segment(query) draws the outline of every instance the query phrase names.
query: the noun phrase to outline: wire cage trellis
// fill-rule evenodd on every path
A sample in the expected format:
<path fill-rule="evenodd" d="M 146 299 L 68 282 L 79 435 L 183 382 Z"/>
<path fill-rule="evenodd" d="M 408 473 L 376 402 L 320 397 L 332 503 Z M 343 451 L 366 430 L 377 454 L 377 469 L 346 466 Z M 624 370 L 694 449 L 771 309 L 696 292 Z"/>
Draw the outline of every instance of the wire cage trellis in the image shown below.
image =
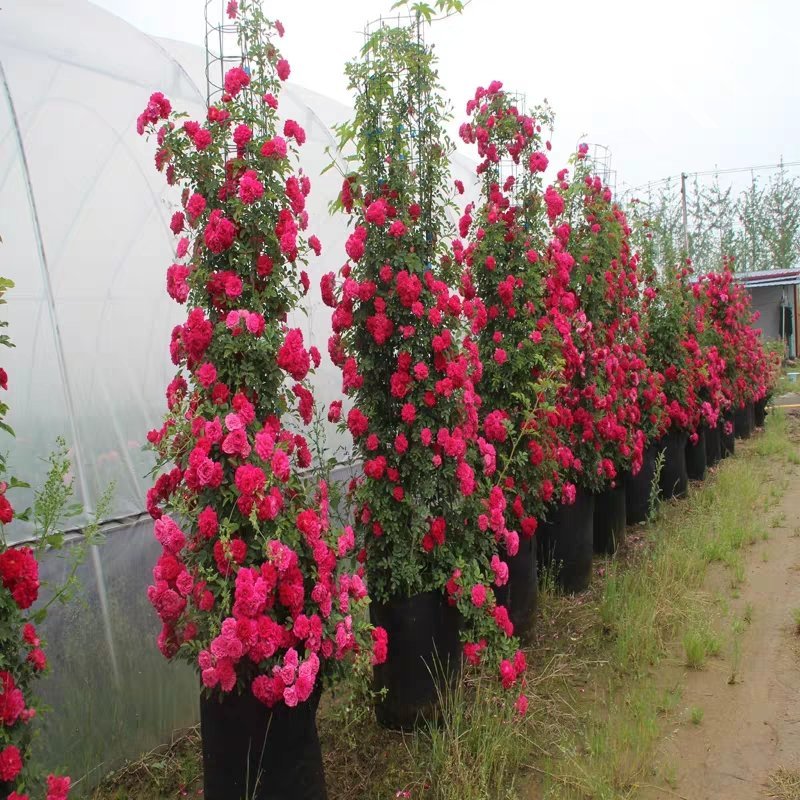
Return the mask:
<path fill-rule="evenodd" d="M 497 164 L 492 176 L 500 186 L 508 186 L 506 193 L 512 200 L 517 201 L 521 199 L 520 195 L 523 190 L 519 178 L 521 169 L 525 170 L 525 166 L 518 161 L 511 158 L 502 158 Z M 527 116 L 527 99 L 525 93 L 504 90 L 504 94 L 511 108 L 516 111 L 518 117 Z"/>
<path fill-rule="evenodd" d="M 593 174 L 599 177 L 605 186 L 609 188 L 614 196 L 616 196 L 616 185 L 617 171 L 611 168 L 612 158 L 612 154 L 611 150 L 608 146 L 596 143 L 584 142 L 589 149 L 586 156 L 586 160 L 590 164 Z"/>
<path fill-rule="evenodd" d="M 419 14 L 398 16 L 380 17 L 368 23 L 363 30 L 364 42 L 363 53 L 368 75 L 362 89 L 371 113 L 362 130 L 362 135 L 376 157 L 371 162 L 379 173 L 373 176 L 379 183 L 392 181 L 392 175 L 402 172 L 407 196 L 415 198 L 421 209 L 420 223 L 425 231 L 426 240 L 432 249 L 438 236 L 434 219 L 435 189 L 430 176 L 433 149 L 444 147 L 437 124 L 440 109 L 433 107 L 443 101 L 423 75 L 423 62 L 432 49 L 425 40 L 425 21 Z M 394 43 L 410 49 L 405 58 L 387 59 L 379 57 L 378 48 L 389 45 L 395 35 L 399 40 Z"/>
<path fill-rule="evenodd" d="M 252 76 L 257 64 L 251 63 L 252 53 L 265 51 L 267 43 L 262 38 L 257 41 L 253 38 L 255 28 L 242 25 L 237 20 L 228 16 L 228 0 L 205 0 L 205 60 L 206 98 L 209 108 L 220 103 L 225 95 L 225 76 L 233 67 L 241 67 L 247 74 Z M 256 97 L 252 87 L 242 89 L 244 97 L 248 98 L 253 108 L 260 109 L 262 113 L 261 128 L 266 129 L 268 108 L 260 97 Z M 236 157 L 236 148 L 233 142 L 229 140 L 226 150 L 226 161 Z M 258 133 L 259 123 L 257 119 L 255 132 Z"/>

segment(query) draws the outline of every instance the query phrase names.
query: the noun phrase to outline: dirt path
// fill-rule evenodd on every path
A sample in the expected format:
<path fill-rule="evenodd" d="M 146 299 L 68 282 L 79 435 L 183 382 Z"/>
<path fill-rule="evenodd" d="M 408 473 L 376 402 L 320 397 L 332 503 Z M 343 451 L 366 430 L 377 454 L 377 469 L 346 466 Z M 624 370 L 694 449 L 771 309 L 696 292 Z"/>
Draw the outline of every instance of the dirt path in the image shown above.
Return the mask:
<path fill-rule="evenodd" d="M 710 659 L 703 671 L 686 670 L 677 654 L 672 665 L 664 667 L 663 679 L 682 688 L 677 725 L 662 747 L 660 773 L 669 777 L 660 790 L 654 787 L 642 790 L 636 797 L 640 800 L 655 800 L 671 796 L 694 800 L 752 800 L 776 796 L 769 791 L 769 777 L 779 769 L 800 770 L 800 640 L 795 629 L 793 609 L 800 609 L 800 476 L 787 464 L 787 487 L 781 499 L 767 514 L 764 524 L 769 531 L 769 539 L 750 548 L 746 558 L 746 576 L 738 597 L 730 601 L 731 618 L 750 618 L 739 639 L 741 648 L 739 660 L 728 648 L 722 658 Z M 687 721 L 693 708 L 702 709 L 702 721 L 695 725 Z M 710 578 L 723 588 L 722 572 Z M 734 666 L 737 672 L 735 684 L 728 683 Z M 722 595 L 731 596 L 729 585 Z"/>

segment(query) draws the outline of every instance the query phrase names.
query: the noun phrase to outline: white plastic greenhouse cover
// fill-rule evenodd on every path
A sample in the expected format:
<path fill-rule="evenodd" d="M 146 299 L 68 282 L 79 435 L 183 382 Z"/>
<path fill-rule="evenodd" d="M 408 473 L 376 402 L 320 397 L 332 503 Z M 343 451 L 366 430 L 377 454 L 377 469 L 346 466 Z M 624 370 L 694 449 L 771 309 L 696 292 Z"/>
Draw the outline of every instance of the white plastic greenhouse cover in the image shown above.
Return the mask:
<path fill-rule="evenodd" d="M 153 457 L 143 449 L 146 431 L 159 424 L 164 411 L 164 389 L 175 371 L 167 356 L 170 331 L 186 314 L 165 293 L 165 272 L 172 259 L 174 240 L 167 224 L 177 198 L 153 166 L 154 145 L 135 134 L 135 120 L 152 91 L 162 90 L 176 107 L 198 117 L 204 113 L 205 55 L 200 47 L 150 37 L 85 0 L 6 0 L 0 13 L 0 265 L 0 274 L 15 280 L 4 311 L 16 349 L 0 355 L 9 376 L 10 422 L 18 437 L 9 447 L 12 473 L 40 485 L 45 466 L 42 460 L 60 435 L 66 437 L 73 458 L 78 498 L 90 512 L 110 480 L 116 483 L 110 519 L 141 514 Z M 292 320 L 325 353 L 331 315 L 319 298 L 318 278 L 344 262 L 345 218 L 330 218 L 326 207 L 341 183 L 335 169 L 318 178 L 331 157 L 324 150 L 335 143 L 330 126 L 349 117 L 347 106 L 289 83 L 281 97 L 281 113 L 305 126 L 309 139 L 302 152 L 302 166 L 311 179 L 310 228 L 323 241 L 323 257 L 314 261 L 306 313 Z M 318 399 L 325 404 L 339 394 L 341 382 L 338 372 L 326 357 L 316 377 Z M 453 170 L 468 186 L 474 182 L 470 164 L 457 155 Z M 27 533 L 21 526 L 12 534 L 19 540 Z"/>

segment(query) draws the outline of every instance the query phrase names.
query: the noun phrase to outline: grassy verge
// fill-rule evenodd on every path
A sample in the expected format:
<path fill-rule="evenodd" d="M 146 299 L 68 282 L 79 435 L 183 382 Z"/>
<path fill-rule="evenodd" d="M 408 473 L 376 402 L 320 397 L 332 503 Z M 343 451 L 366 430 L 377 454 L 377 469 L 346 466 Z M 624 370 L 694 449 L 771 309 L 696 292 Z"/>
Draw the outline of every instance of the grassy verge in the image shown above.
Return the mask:
<path fill-rule="evenodd" d="M 800 800 L 800 774 L 799 772 L 782 769 L 772 775 L 769 781 L 770 797 L 780 800 Z"/>
<path fill-rule="evenodd" d="M 692 486 L 688 499 L 663 505 L 647 528 L 629 529 L 627 545 L 616 558 L 597 562 L 597 575 L 590 592 L 575 598 L 563 598 L 548 590 L 543 591 L 537 641 L 529 652 L 529 714 L 520 719 L 504 701 L 493 679 L 472 678 L 443 700 L 447 711 L 441 724 L 403 736 L 378 729 L 369 710 L 340 698 L 329 698 L 320 713 L 319 727 L 325 753 L 330 800 L 379 800 L 401 797 L 415 800 L 608 799 L 633 797 L 640 786 L 670 780 L 669 766 L 654 772 L 657 749 L 664 732 L 664 718 L 680 701 L 680 686 L 663 687 L 653 669 L 676 650 L 690 667 L 701 669 L 725 647 L 731 654 L 731 680 L 736 681 L 738 638 L 749 619 L 725 620 L 725 600 L 702 588 L 711 564 L 723 564 L 727 593 L 734 593 L 744 577 L 744 550 L 767 535 L 768 510 L 782 494 L 782 475 L 799 462 L 795 431 L 780 412 L 770 414 L 765 433 L 747 443 L 737 443 L 737 457 L 722 462 L 701 486 Z M 195 795 L 198 785 L 197 735 L 164 754 L 155 754 L 107 782 L 94 795 L 94 800 L 150 800 Z M 702 709 L 693 709 L 685 724 L 702 723 Z"/>

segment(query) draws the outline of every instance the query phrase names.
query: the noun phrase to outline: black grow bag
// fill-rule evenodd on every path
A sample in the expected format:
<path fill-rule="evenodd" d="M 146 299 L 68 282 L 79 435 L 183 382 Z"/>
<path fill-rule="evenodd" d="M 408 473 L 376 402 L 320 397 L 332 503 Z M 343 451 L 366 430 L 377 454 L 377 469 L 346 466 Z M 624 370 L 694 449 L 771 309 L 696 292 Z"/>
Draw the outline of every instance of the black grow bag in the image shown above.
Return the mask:
<path fill-rule="evenodd" d="M 206 697 L 201 694 L 200 713 L 204 778 L 204 800 L 327 800 L 327 796 L 320 744 L 316 727 L 316 713 L 322 689 L 318 688 L 307 701 L 291 708 L 282 703 L 270 710 L 250 693 Z"/>
<path fill-rule="evenodd" d="M 555 574 L 555 583 L 565 592 L 573 593 L 585 590 L 589 585 L 591 578 L 593 555 L 593 526 L 594 494 L 577 486 L 575 502 L 571 505 L 556 505 L 547 513 L 548 519 L 541 525 L 537 534 L 537 552 L 540 565 L 545 566 Z"/>
<path fill-rule="evenodd" d="M 629 525 L 646 521 L 649 513 L 651 492 L 655 473 L 655 457 L 656 451 L 654 445 L 650 444 L 644 451 L 641 469 L 636 474 L 626 473 L 625 478 L 626 506 L 626 520 Z"/>
<path fill-rule="evenodd" d="M 375 709 L 378 723 L 384 727 L 399 730 L 410 730 L 425 719 L 435 719 L 439 712 L 439 694 L 449 685 L 454 686 L 460 677 L 461 669 L 460 614 L 456 608 L 449 606 L 442 592 L 430 591 L 407 598 L 395 598 L 383 603 L 373 601 L 370 605 L 370 616 L 372 624 L 386 629 L 388 636 L 388 657 L 385 663 L 374 666 L 374 689 L 377 693 L 386 688 L 386 694 L 377 700 Z"/>
<path fill-rule="evenodd" d="M 766 396 L 755 402 L 754 407 L 754 421 L 755 427 L 765 427 L 766 408 L 769 398 Z"/>
<path fill-rule="evenodd" d="M 734 415 L 735 438 L 746 439 L 750 438 L 752 432 L 752 428 L 751 403 L 736 409 Z"/>
<path fill-rule="evenodd" d="M 526 643 L 530 641 L 535 625 L 535 620 L 538 601 L 536 537 L 520 537 L 519 550 L 515 556 L 502 555 L 509 568 L 509 580 L 503 587 L 494 586 L 494 592 L 498 603 L 505 606 L 509 612 L 509 617 L 514 626 L 514 634 Z"/>
<path fill-rule="evenodd" d="M 706 447 L 706 425 L 701 425 L 697 431 L 698 438 L 696 444 L 692 443 L 691 437 L 687 440 L 685 457 L 688 477 L 692 480 L 703 480 L 705 476 L 707 464 Z"/>
<path fill-rule="evenodd" d="M 595 495 L 593 518 L 593 534 L 594 552 L 600 554 L 613 554 L 621 543 L 624 537 L 626 525 L 626 493 L 624 479 L 620 476 L 615 487 L 609 487 Z"/>
<path fill-rule="evenodd" d="M 706 463 L 709 468 L 715 466 L 721 458 L 721 432 L 718 424 L 711 428 L 704 424 L 705 437 L 705 441 Z"/>
<path fill-rule="evenodd" d="M 661 496 L 665 499 L 676 497 L 682 497 L 686 494 L 688 486 L 688 480 L 686 458 L 686 446 L 689 435 L 684 431 L 671 430 L 657 442 L 657 452 L 664 451 L 664 458 L 659 480 L 659 488 Z"/>
<path fill-rule="evenodd" d="M 721 457 L 724 458 L 734 455 L 735 451 L 735 428 L 733 412 L 726 412 L 720 419 L 718 426 L 720 435 L 721 451 Z M 730 434 L 725 432 L 725 426 L 730 423 L 732 427 Z"/>

